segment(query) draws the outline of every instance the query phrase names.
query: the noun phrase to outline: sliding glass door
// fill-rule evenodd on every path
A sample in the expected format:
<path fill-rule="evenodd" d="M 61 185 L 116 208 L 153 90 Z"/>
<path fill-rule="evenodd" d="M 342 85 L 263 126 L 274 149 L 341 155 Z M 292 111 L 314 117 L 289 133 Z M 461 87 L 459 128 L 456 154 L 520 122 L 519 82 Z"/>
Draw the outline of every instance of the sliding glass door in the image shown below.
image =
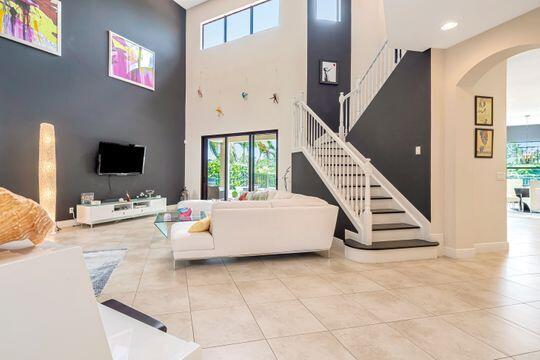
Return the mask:
<path fill-rule="evenodd" d="M 245 191 L 277 189 L 278 132 L 270 131 L 210 136 L 202 138 L 202 162 L 201 199 L 220 199 L 225 200 L 236 199 Z"/>

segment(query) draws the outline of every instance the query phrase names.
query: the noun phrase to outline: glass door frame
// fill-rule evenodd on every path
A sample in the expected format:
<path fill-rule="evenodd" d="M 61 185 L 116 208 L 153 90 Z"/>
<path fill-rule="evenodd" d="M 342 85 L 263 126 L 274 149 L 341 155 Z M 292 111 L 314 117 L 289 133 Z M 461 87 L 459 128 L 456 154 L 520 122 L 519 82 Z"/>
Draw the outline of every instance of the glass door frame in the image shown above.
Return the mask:
<path fill-rule="evenodd" d="M 228 182 L 229 172 L 229 137 L 248 136 L 249 138 L 249 182 L 248 186 L 250 191 L 254 191 L 255 179 L 255 153 L 254 144 L 256 135 L 267 134 L 275 134 L 276 138 L 276 190 L 279 186 L 278 177 L 279 172 L 278 168 L 279 150 L 279 138 L 278 130 L 267 130 L 261 131 L 221 134 L 202 136 L 201 147 L 201 200 L 207 200 L 208 196 L 208 140 L 220 138 L 224 138 L 224 162 L 225 166 L 224 173 L 224 199 L 227 200 L 229 196 Z"/>

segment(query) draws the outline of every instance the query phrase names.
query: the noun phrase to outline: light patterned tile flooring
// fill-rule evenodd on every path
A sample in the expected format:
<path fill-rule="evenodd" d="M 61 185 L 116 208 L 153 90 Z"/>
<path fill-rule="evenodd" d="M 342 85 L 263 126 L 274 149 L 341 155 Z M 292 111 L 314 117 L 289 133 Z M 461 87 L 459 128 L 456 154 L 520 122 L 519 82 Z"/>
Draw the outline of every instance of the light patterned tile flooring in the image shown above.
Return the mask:
<path fill-rule="evenodd" d="M 245 259 L 216 259 L 205 261 L 179 262 L 174 271 L 169 242 L 153 227 L 153 217 L 88 228 L 65 229 L 51 239 L 61 244 L 81 246 L 85 251 L 128 248 L 127 256 L 112 275 L 99 300 L 115 298 L 163 321 L 171 334 L 186 340 L 194 340 L 203 347 L 203 359 L 414 359 L 540 359 L 540 219 L 511 215 L 509 219 L 510 252 L 482 254 L 471 260 L 440 259 L 374 265 L 358 264 L 345 259 L 339 246 L 333 248 L 330 259 L 314 254 L 256 257 Z"/>

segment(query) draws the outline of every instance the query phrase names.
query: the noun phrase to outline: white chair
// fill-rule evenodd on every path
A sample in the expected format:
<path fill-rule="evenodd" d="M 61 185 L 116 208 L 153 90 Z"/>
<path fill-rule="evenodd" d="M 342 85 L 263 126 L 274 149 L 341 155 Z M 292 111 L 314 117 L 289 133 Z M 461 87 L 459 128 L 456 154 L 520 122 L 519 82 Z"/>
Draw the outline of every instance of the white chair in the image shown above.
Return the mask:
<path fill-rule="evenodd" d="M 538 180 L 531 180 L 530 183 L 530 208 L 531 212 L 540 212 L 540 181 Z"/>
<path fill-rule="evenodd" d="M 508 179 L 507 182 L 507 203 L 510 205 L 515 205 L 520 203 L 520 201 L 519 197 L 517 197 L 515 192 L 515 188 L 519 188 L 523 186 L 523 184 L 522 179 Z"/>

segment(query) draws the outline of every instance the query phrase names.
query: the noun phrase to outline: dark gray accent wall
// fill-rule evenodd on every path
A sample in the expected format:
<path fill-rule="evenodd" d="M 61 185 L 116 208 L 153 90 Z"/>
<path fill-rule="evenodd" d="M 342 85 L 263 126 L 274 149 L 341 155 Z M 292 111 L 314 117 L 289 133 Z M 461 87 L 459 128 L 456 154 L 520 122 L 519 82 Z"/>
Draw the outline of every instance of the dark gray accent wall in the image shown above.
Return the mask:
<path fill-rule="evenodd" d="M 339 206 L 336 200 L 311 165 L 303 153 L 292 153 L 292 192 L 295 193 L 318 197 L 333 205 Z M 344 235 L 345 229 L 354 230 L 355 228 L 341 208 L 340 207 L 334 236 L 341 239 L 345 239 Z"/>
<path fill-rule="evenodd" d="M 351 65 L 351 0 L 341 0 L 342 12 L 342 18 L 340 22 L 321 20 L 316 19 L 316 6 L 317 0 L 308 0 L 308 66 L 307 103 L 333 130 L 337 131 L 339 127 L 339 95 L 341 91 L 346 94 L 350 91 Z M 320 84 L 320 60 L 338 61 L 339 85 L 332 85 Z"/>
<path fill-rule="evenodd" d="M 184 180 L 185 64 L 185 37 L 186 11 L 171 0 L 64 0 L 62 4 L 63 56 L 59 57 L 4 39 L 0 37 L 0 67 L 1 71 L 0 92 L 0 185 L 26 197 L 38 200 L 38 143 L 40 122 L 49 122 L 55 125 L 57 144 L 57 219 L 69 219 L 68 208 L 80 202 L 80 192 L 95 192 L 97 199 L 116 196 L 128 191 L 134 194 L 147 189 L 155 189 L 157 193 L 167 197 L 169 203 L 177 202 Z M 154 92 L 108 77 L 108 29 L 156 52 L 157 88 Z M 147 146 L 146 170 L 143 176 L 111 177 L 113 192 L 109 192 L 107 178 L 95 174 L 95 159 L 100 140 L 106 141 L 142 144 Z"/>
<path fill-rule="evenodd" d="M 363 155 L 371 159 L 373 164 L 426 218 L 430 219 L 431 211 L 430 197 L 431 187 L 430 161 L 431 161 L 431 54 L 429 50 L 423 53 L 409 51 L 351 131 L 347 138 Z M 422 146 L 422 156 L 415 155 L 415 146 Z"/>
<path fill-rule="evenodd" d="M 507 143 L 531 142 L 540 141 L 540 125 L 536 124 L 536 125 L 511 126 L 507 126 Z"/>

